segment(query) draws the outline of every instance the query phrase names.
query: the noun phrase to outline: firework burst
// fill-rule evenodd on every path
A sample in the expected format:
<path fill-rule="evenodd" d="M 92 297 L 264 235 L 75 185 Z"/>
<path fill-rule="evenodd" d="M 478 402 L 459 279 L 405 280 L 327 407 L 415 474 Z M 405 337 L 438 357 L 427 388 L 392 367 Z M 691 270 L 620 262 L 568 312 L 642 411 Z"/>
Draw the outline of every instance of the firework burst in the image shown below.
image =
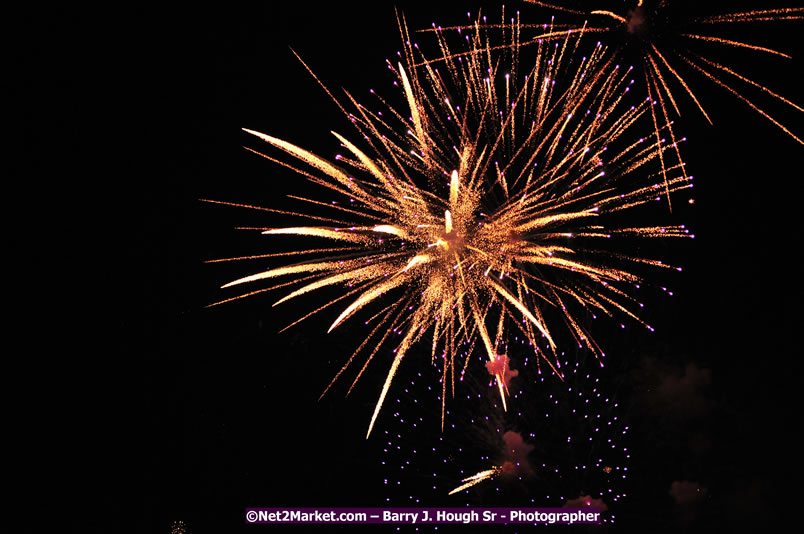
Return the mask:
<path fill-rule="evenodd" d="M 478 374 L 466 375 L 460 392 L 447 408 L 448 417 L 444 432 L 432 439 L 424 439 L 435 424 L 427 418 L 436 406 L 437 399 L 431 397 L 433 378 L 438 372 L 432 365 L 401 378 L 389 400 L 388 410 L 394 414 L 382 420 L 377 429 L 382 435 L 383 457 L 381 469 L 387 506 L 530 506 L 537 505 L 562 506 L 582 495 L 590 495 L 615 511 L 627 497 L 631 466 L 631 439 L 626 398 L 621 382 L 607 380 L 582 350 L 558 356 L 564 380 L 558 381 L 544 373 L 534 373 L 526 358 L 512 364 L 523 371 L 510 382 L 512 409 L 503 413 L 498 399 Z M 506 348 L 509 353 L 522 353 L 522 340 L 512 337 Z M 609 514 L 604 521 L 614 519 Z"/>
<path fill-rule="evenodd" d="M 675 86 L 688 96 L 708 122 L 712 122 L 704 106 L 688 83 L 680 65 L 722 87 L 775 125 L 799 143 L 804 144 L 804 140 L 745 96 L 745 89 L 752 88 L 801 113 L 804 108 L 724 64 L 709 58 L 696 45 L 707 43 L 736 50 L 749 50 L 788 59 L 792 56 L 780 51 L 749 42 L 725 37 L 717 33 L 720 28 L 750 23 L 804 20 L 804 8 L 785 8 L 736 12 L 707 16 L 691 16 L 689 6 L 682 2 L 670 0 L 635 0 L 631 2 L 618 2 L 616 7 L 606 9 L 608 1 L 601 0 L 595 9 L 574 9 L 565 5 L 537 0 L 524 1 L 563 13 L 585 18 L 583 25 L 550 26 L 548 33 L 540 38 L 563 38 L 569 34 L 593 34 L 597 36 L 608 36 L 620 42 L 620 51 L 636 52 L 643 67 L 645 81 L 649 92 L 659 102 L 662 115 L 667 119 L 670 108 L 680 115 Z M 749 41 L 755 32 L 749 32 Z"/>
<path fill-rule="evenodd" d="M 502 342 L 512 334 L 523 337 L 538 362 L 561 374 L 555 363 L 556 325 L 563 322 L 579 346 L 588 347 L 600 360 L 605 355 L 582 326 L 584 314 L 625 315 L 641 322 L 634 310 L 641 305 L 627 291 L 642 280 L 639 272 L 644 266 L 668 267 L 659 261 L 618 251 L 616 243 L 630 237 L 668 238 L 690 236 L 682 226 L 624 225 L 619 214 L 691 185 L 680 161 L 671 162 L 676 143 L 650 134 L 652 101 L 629 94 L 632 70 L 619 67 L 601 44 L 582 57 L 576 39 L 544 42 L 521 51 L 522 29 L 515 23 L 496 33 L 477 24 L 452 48 L 442 33 L 437 33 L 437 62 L 431 62 L 410 38 L 404 20 L 399 20 L 404 46 L 397 62 L 387 62 L 405 104 L 396 106 L 375 94 L 378 110 L 363 105 L 347 92 L 342 108 L 359 133 L 354 141 L 332 132 L 346 152 L 332 161 L 273 136 L 246 130 L 287 155 L 285 162 L 263 153 L 264 157 L 288 167 L 341 200 L 292 197 L 309 208 L 272 211 L 307 221 L 293 226 L 261 229 L 266 236 L 291 235 L 310 243 L 291 252 L 264 255 L 257 258 L 286 258 L 289 253 L 309 257 L 304 261 L 272 267 L 224 285 L 273 284 L 221 302 L 280 288 L 290 289 L 275 305 L 333 286 L 343 288 L 342 293 L 302 318 L 342 304 L 328 331 L 361 314 L 370 332 L 332 381 L 362 357 L 363 364 L 354 382 L 384 347 L 393 348 L 393 357 L 366 435 L 371 432 L 396 373 L 412 346 L 427 336 L 431 360 L 441 368 L 442 429 L 447 393 L 454 395 L 456 377 L 465 373 L 473 353 L 488 358 L 504 408 L 506 400 L 505 366 L 498 365 Z"/>

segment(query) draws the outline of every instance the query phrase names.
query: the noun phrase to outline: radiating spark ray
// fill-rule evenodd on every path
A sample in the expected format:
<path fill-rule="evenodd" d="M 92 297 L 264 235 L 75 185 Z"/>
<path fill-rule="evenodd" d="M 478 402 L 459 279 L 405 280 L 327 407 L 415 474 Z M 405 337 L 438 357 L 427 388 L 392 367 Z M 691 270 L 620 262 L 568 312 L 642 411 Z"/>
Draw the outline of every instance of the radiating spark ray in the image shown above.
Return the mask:
<path fill-rule="evenodd" d="M 680 35 L 691 39 L 695 39 L 738 47 L 764 52 L 780 56 L 788 59 L 792 59 L 790 55 L 768 48 L 732 40 L 696 34 L 682 34 Z"/>
<path fill-rule="evenodd" d="M 653 52 L 662 62 L 667 69 L 673 74 L 695 103 L 698 108 L 710 124 L 712 124 L 712 122 L 708 115 L 692 90 L 686 82 L 681 76 L 670 64 L 661 53 L 655 45 L 651 44 L 651 48 Z"/>
<path fill-rule="evenodd" d="M 280 299 L 272 305 L 275 306 L 298 296 L 323 287 L 347 281 L 359 280 L 366 275 L 374 275 L 374 277 L 380 276 L 383 271 L 380 267 L 372 265 L 372 266 L 362 268 L 343 273 L 336 274 L 325 278 L 304 286 Z"/>
<path fill-rule="evenodd" d="M 747 98 L 699 65 L 695 63 L 688 58 L 684 57 L 683 59 L 690 65 L 703 74 L 715 83 L 725 89 L 744 102 L 750 107 L 767 119 L 799 143 L 804 145 L 804 140 L 793 134 L 790 130 L 753 103 Z"/>
<path fill-rule="evenodd" d="M 621 23 L 628 23 L 627 19 L 610 11 L 604 10 L 594 10 L 589 13 L 594 14 L 608 16 Z"/>
<path fill-rule="evenodd" d="M 365 244 L 370 240 L 366 235 L 352 233 L 349 231 L 318 227 L 292 227 L 290 228 L 277 228 L 264 231 L 263 234 L 268 235 L 278 235 L 282 234 L 295 235 L 301 235 L 319 237 L 336 240 L 339 240 Z"/>
<path fill-rule="evenodd" d="M 409 328 L 408 332 L 397 350 L 397 352 L 383 386 L 382 390 L 374 411 L 367 431 L 366 438 L 370 436 L 376 420 L 384 401 L 394 376 L 405 354 L 411 339 L 415 331 Z"/>
<path fill-rule="evenodd" d="M 501 285 L 492 278 L 489 278 L 490 283 L 494 290 L 495 290 L 507 300 L 529 320 L 534 324 L 547 339 L 553 349 L 555 350 L 555 344 L 549 333 L 545 328 L 521 302 L 512 295 Z"/>
<path fill-rule="evenodd" d="M 804 8 L 780 8 L 782 9 L 758 10 L 747 12 L 734 13 L 698 18 L 696 22 L 708 23 L 727 22 L 747 22 L 773 20 L 799 20 L 804 18 Z"/>
<path fill-rule="evenodd" d="M 770 90 L 770 89 L 741 75 L 733 70 L 723 65 L 716 63 L 696 54 L 697 59 L 713 67 L 717 68 L 734 76 L 742 81 L 747 83 L 769 94 L 773 97 L 782 102 L 791 106 L 799 111 L 804 112 L 804 107 L 797 104 Z"/>
<path fill-rule="evenodd" d="M 371 290 L 367 291 L 343 311 L 339 317 L 335 320 L 328 330 L 328 334 L 339 324 L 351 315 L 357 310 L 369 302 L 375 299 L 387 291 L 404 283 L 405 279 L 401 276 L 397 276 L 385 282 L 378 285 Z"/>
<path fill-rule="evenodd" d="M 269 270 L 235 280 L 220 287 L 225 288 L 240 284 L 252 282 L 259 280 L 299 273 L 306 273 L 327 270 L 333 268 L 337 262 L 321 262 L 317 263 L 309 263 L 283 267 Z"/>

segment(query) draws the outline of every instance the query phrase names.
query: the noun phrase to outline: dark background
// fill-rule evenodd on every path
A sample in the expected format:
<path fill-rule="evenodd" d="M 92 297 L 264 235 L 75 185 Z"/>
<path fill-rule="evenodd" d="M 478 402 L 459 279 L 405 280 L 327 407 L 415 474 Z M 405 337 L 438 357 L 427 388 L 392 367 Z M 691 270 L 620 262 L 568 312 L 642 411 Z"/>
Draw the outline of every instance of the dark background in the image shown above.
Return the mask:
<path fill-rule="evenodd" d="M 347 88 L 360 99 L 371 87 L 396 96 L 384 61 L 400 49 L 393 4 L 341 2 L 320 6 L 301 2 L 255 7 L 118 8 L 96 11 L 68 8 L 11 17 L 23 30 L 14 56 L 26 73 L 19 86 L 25 122 L 22 176 L 34 176 L 30 216 L 21 222 L 40 238 L 32 253 L 43 296 L 29 297 L 33 331 L 23 359 L 27 375 L 41 373 L 42 395 L 34 394 L 37 412 L 17 411 L 52 467 L 33 483 L 71 508 L 62 532 L 170 532 L 172 521 L 183 520 L 189 533 L 273 530 L 263 526 L 243 527 L 246 506 L 380 506 L 386 497 L 378 469 L 380 443 L 363 438 L 383 372 L 379 364 L 346 399 L 344 384 L 316 401 L 361 332 L 325 334 L 326 318 L 316 319 L 280 335 L 275 332 L 306 308 L 276 310 L 261 297 L 209 309 L 204 306 L 223 297 L 219 285 L 254 269 L 251 265 L 205 264 L 204 260 L 266 251 L 271 244 L 233 227 L 264 224 L 259 213 L 201 203 L 204 198 L 277 207 L 295 186 L 293 174 L 242 149 L 261 146 L 240 128 L 262 130 L 331 158 L 339 147 L 328 130 L 350 133 L 348 122 L 290 52 L 292 46 L 331 89 Z M 656 334 L 637 333 L 606 351 L 621 362 L 608 369 L 622 388 L 633 428 L 631 498 L 617 509 L 620 529 L 643 532 L 755 528 L 796 500 L 799 468 L 800 295 L 800 213 L 801 145 L 731 96 L 700 77 L 689 78 L 716 124 L 708 126 L 683 96 L 684 156 L 695 179 L 695 204 L 681 212 L 697 239 L 666 247 L 667 258 L 685 270 L 671 279 L 674 296 L 652 296 L 648 313 Z M 733 49 L 718 57 L 800 103 L 800 55 L 791 61 Z M 412 29 L 462 21 L 477 5 L 446 6 L 407 2 L 399 4 Z M 739 35 L 759 44 L 801 52 L 800 23 L 757 24 Z M 697 481 L 708 497 L 691 505 L 676 505 L 668 492 L 673 481 Z M 801 116 L 752 91 L 755 101 L 802 136 Z M 506 4 L 542 21 L 546 12 L 526 4 Z M 740 10 L 740 2 L 715 2 L 707 10 Z M 682 383 L 679 392 L 661 397 L 662 384 Z M 497 17 L 500 8 L 488 3 L 486 13 Z"/>

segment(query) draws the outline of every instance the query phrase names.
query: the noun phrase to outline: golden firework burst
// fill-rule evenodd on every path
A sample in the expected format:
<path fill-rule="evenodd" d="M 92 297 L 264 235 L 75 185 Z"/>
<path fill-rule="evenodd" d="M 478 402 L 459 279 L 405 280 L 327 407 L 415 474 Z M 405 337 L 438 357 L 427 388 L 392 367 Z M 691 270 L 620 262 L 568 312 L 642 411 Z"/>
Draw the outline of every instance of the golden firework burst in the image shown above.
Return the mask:
<path fill-rule="evenodd" d="M 259 283 L 270 285 L 220 302 L 226 302 L 272 289 L 291 288 L 274 305 L 334 286 L 344 291 L 300 319 L 344 303 L 329 327 L 330 332 L 360 313 L 371 330 L 332 381 L 363 356 L 355 382 L 384 347 L 393 348 L 392 361 L 368 428 L 369 436 L 399 367 L 415 343 L 428 336 L 431 361 L 441 365 L 442 429 L 446 399 L 475 353 L 497 362 L 501 341 L 512 335 L 523 336 L 536 354 L 559 375 L 553 322 L 565 324 L 579 345 L 587 347 L 600 359 L 605 355 L 583 327 L 585 313 L 622 314 L 641 322 L 634 310 L 640 305 L 628 290 L 641 281 L 641 266 L 667 267 L 662 262 L 617 250 L 621 237 L 689 237 L 685 227 L 614 223 L 614 214 L 654 201 L 659 196 L 690 187 L 674 142 L 652 135 L 651 100 L 630 94 L 631 70 L 618 68 L 604 46 L 598 44 L 586 58 L 578 52 L 578 40 L 543 41 L 522 51 L 522 29 L 516 22 L 496 32 L 478 22 L 452 47 L 443 33 L 437 32 L 437 61 L 430 61 L 411 39 L 404 19 L 399 20 L 404 46 L 398 61 L 389 63 L 404 105 L 395 105 L 375 94 L 378 110 L 362 104 L 347 91 L 345 98 L 353 111 L 335 99 L 359 133 L 354 139 L 332 132 L 346 152 L 330 160 L 274 136 L 245 130 L 286 155 L 284 160 L 262 155 L 291 169 L 344 201 L 293 196 L 309 209 L 269 210 L 312 222 L 262 230 L 266 236 L 291 235 L 310 243 L 289 253 L 309 256 L 306 261 L 277 265 L 226 284 L 227 288 Z M 504 407 L 506 400 L 505 376 L 494 376 Z M 285 259 L 288 252 L 250 258 Z M 668 132 L 666 124 L 657 126 L 656 132 Z"/>

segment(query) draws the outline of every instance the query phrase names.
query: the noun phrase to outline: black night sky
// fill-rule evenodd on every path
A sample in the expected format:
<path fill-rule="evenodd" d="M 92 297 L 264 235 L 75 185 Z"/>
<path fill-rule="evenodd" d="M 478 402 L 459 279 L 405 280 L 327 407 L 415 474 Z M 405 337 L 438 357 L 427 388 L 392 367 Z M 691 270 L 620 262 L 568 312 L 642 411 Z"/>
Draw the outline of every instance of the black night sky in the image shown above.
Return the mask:
<path fill-rule="evenodd" d="M 270 251 L 270 240 L 234 227 L 266 225 L 262 213 L 200 202 L 209 199 L 278 207 L 286 194 L 309 188 L 290 172 L 242 148 L 264 148 L 241 127 L 266 132 L 332 158 L 339 147 L 329 130 L 350 133 L 348 121 L 292 54 L 291 46 L 333 91 L 343 87 L 363 99 L 371 88 L 397 97 L 385 62 L 400 48 L 393 3 L 338 2 L 323 6 L 300 1 L 251 6 L 115 7 L 100 12 L 62 7 L 56 13 L 23 16 L 30 29 L 20 61 L 36 70 L 31 95 L 48 116 L 49 128 L 26 127 L 25 139 L 36 148 L 30 168 L 41 173 L 62 154 L 73 168 L 46 174 L 47 202 L 39 204 L 60 219 L 47 233 L 59 258 L 37 251 L 41 268 L 64 290 L 40 295 L 36 345 L 44 351 L 30 365 L 51 369 L 53 382 L 39 402 L 46 416 L 34 426 L 49 448 L 54 467 L 46 476 L 49 495 L 72 506 L 61 531 L 87 533 L 170 533 L 173 521 L 184 521 L 188 534 L 275 531 L 270 527 L 244 525 L 245 506 L 383 506 L 387 497 L 418 492 L 415 488 L 389 491 L 382 483 L 382 438 L 363 439 L 387 364 L 382 360 L 370 368 L 348 399 L 344 382 L 316 400 L 363 334 L 358 327 L 326 335 L 331 316 L 315 318 L 279 335 L 277 329 L 309 310 L 314 298 L 283 308 L 271 308 L 273 294 L 208 309 L 204 306 L 225 297 L 219 286 L 260 266 L 203 263 L 210 259 Z M 802 179 L 802 146 L 722 89 L 693 74 L 689 79 L 716 124 L 708 126 L 688 98 L 681 96 L 683 153 L 695 181 L 695 203 L 673 215 L 694 230 L 697 239 L 663 244 L 661 255 L 685 270 L 663 278 L 675 295 L 653 292 L 647 299 L 646 314 L 656 333 L 632 327 L 624 336 L 597 331 L 614 363 L 597 373 L 609 389 L 617 392 L 631 430 L 628 498 L 617 504 L 617 525 L 588 531 L 691 532 L 761 529 L 799 496 L 800 297 L 801 209 L 796 183 Z M 756 33 L 737 27 L 733 35 L 794 54 L 793 61 L 738 49 L 715 56 L 801 104 L 801 23 L 755 23 Z M 442 5 L 410 1 L 397 4 L 411 29 L 462 22 L 482 4 Z M 745 93 L 802 137 L 803 115 L 756 91 Z M 669 492 L 674 481 L 697 482 L 707 495 L 695 502 L 678 504 Z M 505 9 L 542 22 L 549 12 L 524 3 L 508 2 Z M 707 2 L 707 12 L 736 11 L 761 2 Z M 447 502 L 421 488 L 422 504 Z M 499 17 L 499 5 L 485 2 L 484 13 Z M 336 531 L 380 531 L 381 527 L 359 526 Z M 433 412 L 433 437 L 438 436 L 438 412 Z M 456 531 L 486 532 L 477 524 Z M 328 527 L 310 527 L 309 532 L 329 532 Z"/>

